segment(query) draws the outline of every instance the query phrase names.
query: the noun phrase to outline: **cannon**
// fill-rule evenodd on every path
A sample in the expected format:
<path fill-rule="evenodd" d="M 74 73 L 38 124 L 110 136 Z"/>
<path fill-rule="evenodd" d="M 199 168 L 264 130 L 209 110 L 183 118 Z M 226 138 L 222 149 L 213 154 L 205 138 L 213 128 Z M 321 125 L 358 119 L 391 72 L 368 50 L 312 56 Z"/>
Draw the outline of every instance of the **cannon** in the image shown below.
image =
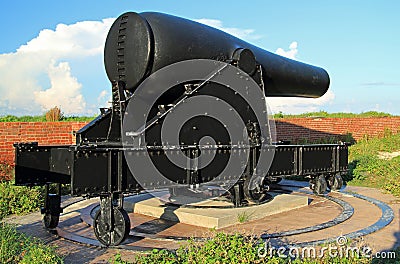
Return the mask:
<path fill-rule="evenodd" d="M 42 209 L 44 226 L 48 228 L 55 228 L 58 224 L 61 208 L 61 184 L 70 184 L 71 196 L 100 197 L 100 208 L 94 218 L 94 231 L 98 241 L 107 246 L 119 245 L 127 238 L 130 228 L 130 220 L 123 208 L 124 194 L 162 189 L 169 191 L 170 195 L 167 202 L 176 202 L 179 195 L 186 195 L 198 200 L 218 197 L 224 194 L 237 207 L 269 201 L 268 191 L 271 185 L 278 183 L 281 178 L 291 176 L 310 177 L 310 187 L 316 194 L 323 194 L 328 187 L 332 190 L 340 189 L 343 183 L 342 176 L 347 170 L 347 144 L 292 145 L 276 141 L 273 120 L 268 118 L 269 112 L 267 105 L 268 97 L 281 96 L 290 96 L 315 98 L 323 95 L 329 87 L 329 76 L 324 69 L 282 57 L 257 47 L 217 29 L 189 20 L 165 14 L 151 12 L 141 13 L 127 12 L 118 17 L 110 28 L 105 44 L 104 61 L 112 92 L 112 103 L 110 108 L 101 108 L 101 114 L 76 133 L 76 144 L 69 146 L 43 146 L 36 143 L 15 143 L 15 185 L 46 185 L 46 199 Z M 53 183 L 57 191 L 50 191 Z"/>

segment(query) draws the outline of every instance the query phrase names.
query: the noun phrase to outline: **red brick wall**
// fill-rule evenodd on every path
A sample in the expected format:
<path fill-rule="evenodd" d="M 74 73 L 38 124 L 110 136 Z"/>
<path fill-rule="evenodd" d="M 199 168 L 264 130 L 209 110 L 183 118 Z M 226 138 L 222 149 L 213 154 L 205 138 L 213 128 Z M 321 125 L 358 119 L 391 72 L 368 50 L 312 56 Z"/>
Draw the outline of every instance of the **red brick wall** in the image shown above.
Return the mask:
<path fill-rule="evenodd" d="M 337 138 L 349 132 L 356 141 L 365 135 L 376 136 L 384 133 L 384 129 L 389 129 L 393 132 L 400 132 L 400 117 L 385 117 L 381 118 L 302 118 L 276 119 L 277 137 L 278 140 L 289 140 L 293 142 L 297 142 L 302 139 L 311 141 L 326 138 Z M 75 143 L 75 137 L 73 133 L 82 127 L 88 122 L 0 122 L 0 160 L 14 161 L 14 152 L 13 143 L 18 142 L 30 142 L 37 141 L 41 145 L 69 145 Z"/>
<path fill-rule="evenodd" d="M 39 142 L 40 145 L 69 145 L 75 143 L 75 137 L 73 132 L 78 130 L 88 122 L 0 122 L 0 160 L 13 161 L 14 159 L 14 152 L 13 143 L 18 142 Z"/>
<path fill-rule="evenodd" d="M 312 140 L 310 141 L 332 137 L 340 139 L 344 135 L 350 133 L 353 139 L 357 141 L 365 135 L 374 136 L 382 135 L 386 129 L 388 129 L 395 133 L 400 131 L 400 117 L 373 117 L 369 118 L 300 118 L 278 119 L 275 120 L 278 140 L 286 140 L 297 141 L 300 139 Z"/>

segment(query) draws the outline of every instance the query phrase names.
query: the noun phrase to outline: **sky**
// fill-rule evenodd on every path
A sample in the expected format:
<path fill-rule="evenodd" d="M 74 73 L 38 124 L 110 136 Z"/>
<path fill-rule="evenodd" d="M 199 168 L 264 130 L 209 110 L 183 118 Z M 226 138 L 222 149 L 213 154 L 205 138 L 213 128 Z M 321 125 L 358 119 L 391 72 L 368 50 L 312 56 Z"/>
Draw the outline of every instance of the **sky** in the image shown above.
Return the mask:
<path fill-rule="evenodd" d="M 3 2 L 0 11 L 0 115 L 24 115 L 41 114 L 55 106 L 59 106 L 65 115 L 93 115 L 99 112 L 97 108 L 107 106 L 110 99 L 110 84 L 106 76 L 103 63 L 103 51 L 106 35 L 115 18 L 127 11 L 141 12 L 148 11 L 162 12 L 190 19 L 216 27 L 269 51 L 326 69 L 330 76 L 331 82 L 330 88 L 325 95 L 317 99 L 291 98 L 267 98 L 273 112 L 298 113 L 323 110 L 329 112 L 350 112 L 381 111 L 400 115 L 400 15 L 400 1 L 374 1 L 370 0 L 356 1 L 294 1 L 232 1 L 134 0 L 114 0 L 26 1 L 14 0 Z"/>

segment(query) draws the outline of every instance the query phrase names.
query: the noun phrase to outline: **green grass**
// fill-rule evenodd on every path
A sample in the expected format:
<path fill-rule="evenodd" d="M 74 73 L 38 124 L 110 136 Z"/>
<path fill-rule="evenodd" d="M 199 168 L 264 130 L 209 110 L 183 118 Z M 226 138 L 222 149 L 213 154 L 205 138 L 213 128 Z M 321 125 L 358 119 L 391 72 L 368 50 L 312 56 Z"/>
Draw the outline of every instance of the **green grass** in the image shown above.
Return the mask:
<path fill-rule="evenodd" d="M 321 258 L 305 258 L 303 259 L 299 257 L 294 259 L 287 257 L 278 256 L 278 251 L 270 255 L 268 248 L 265 256 L 259 256 L 259 252 L 263 255 L 263 250 L 259 251 L 260 247 L 264 249 L 264 243 L 260 240 L 244 237 L 238 234 L 230 235 L 222 233 L 217 233 L 214 237 L 202 243 L 196 242 L 190 240 L 175 251 L 153 249 L 152 251 L 143 253 L 137 253 L 133 262 L 130 262 L 122 258 L 121 254 L 117 254 L 109 261 L 114 264 L 145 263 L 151 264 L 154 263 L 167 263 L 171 264 L 184 263 L 258 263 L 272 263 L 276 264 L 285 263 L 323 264 L 334 263 L 345 263 L 349 264 L 358 263 L 374 263 L 371 258 L 361 257 L 331 257 L 327 253 Z M 288 252 L 282 253 L 280 254 L 289 254 Z"/>
<path fill-rule="evenodd" d="M 1 240 L 0 251 L 0 263 L 62 263 L 63 261 L 61 257 L 56 253 L 54 247 L 48 246 L 37 239 L 32 238 L 16 231 L 14 226 L 4 223 L 0 223 L 0 236 Z M 43 203 L 44 191 L 44 186 L 31 188 L 20 186 L 15 186 L 13 181 L 0 181 L 0 220 L 8 215 L 15 214 L 19 215 L 24 214 L 38 210 Z M 12 179 L 14 175 L 12 171 L 3 169 L 1 170 L 5 175 L 4 179 Z M 69 186 L 62 186 L 68 189 L 69 189 Z"/>
<path fill-rule="evenodd" d="M 50 263 L 63 263 L 62 258 L 55 252 L 55 248 L 50 246 L 44 245 L 40 240 L 29 237 L 24 234 L 18 232 L 14 226 L 4 223 L 0 223 L 0 236 L 1 240 L 0 251 L 0 263 L 29 263 L 33 264 Z"/>
<path fill-rule="evenodd" d="M 298 114 L 286 114 L 281 112 L 274 114 L 274 118 L 291 118 L 314 117 L 321 117 L 341 118 L 364 117 L 385 117 L 394 116 L 390 114 L 382 112 L 370 111 L 359 113 L 329 113 L 325 111 L 321 111 L 317 112 L 310 112 Z M 46 120 L 45 113 L 44 115 L 30 116 L 20 116 L 8 115 L 0 116 L 0 122 L 45 122 Z M 97 115 L 92 116 L 63 116 L 60 121 L 89 121 L 94 119 Z"/>
<path fill-rule="evenodd" d="M 46 122 L 46 118 L 45 115 L 31 116 L 20 116 L 7 115 L 3 116 L 0 116 L 0 122 Z M 59 121 L 90 121 L 94 119 L 97 115 L 93 116 L 69 116 L 61 117 L 63 118 Z"/>
<path fill-rule="evenodd" d="M 382 112 L 371 111 L 359 113 L 329 113 L 325 111 L 321 111 L 317 112 L 311 112 L 299 114 L 285 114 L 281 112 L 274 114 L 274 118 L 293 118 L 316 117 L 335 118 L 343 118 L 364 117 L 387 117 L 392 116 L 391 114 Z"/>
<path fill-rule="evenodd" d="M 383 189 L 391 193 L 396 196 L 400 196 L 400 156 L 388 160 L 379 158 L 378 155 L 379 152 L 390 152 L 400 151 L 400 133 L 394 134 L 387 130 L 386 130 L 383 136 L 373 138 L 365 137 L 354 145 L 349 148 L 349 173 L 345 179 L 350 185 L 358 185 Z"/>

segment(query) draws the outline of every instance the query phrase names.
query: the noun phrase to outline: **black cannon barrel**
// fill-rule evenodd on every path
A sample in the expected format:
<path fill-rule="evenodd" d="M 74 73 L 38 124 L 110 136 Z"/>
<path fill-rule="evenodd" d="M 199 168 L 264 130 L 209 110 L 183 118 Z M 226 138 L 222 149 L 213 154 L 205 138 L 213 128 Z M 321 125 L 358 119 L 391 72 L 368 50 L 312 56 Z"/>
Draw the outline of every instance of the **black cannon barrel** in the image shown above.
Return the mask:
<path fill-rule="evenodd" d="M 148 76 L 159 69 L 176 62 L 192 59 L 203 59 L 228 60 L 233 58 L 235 52 L 239 49 L 248 49 L 252 51 L 256 60 L 263 68 L 263 78 L 266 85 L 266 96 L 321 97 L 329 87 L 329 76 L 324 69 L 286 58 L 262 49 L 217 29 L 189 20 L 161 13 L 149 12 L 141 13 L 127 12 L 118 17 L 112 26 L 107 37 L 104 56 L 106 72 L 110 81 L 122 81 L 126 83 L 126 88 L 132 91 Z"/>

